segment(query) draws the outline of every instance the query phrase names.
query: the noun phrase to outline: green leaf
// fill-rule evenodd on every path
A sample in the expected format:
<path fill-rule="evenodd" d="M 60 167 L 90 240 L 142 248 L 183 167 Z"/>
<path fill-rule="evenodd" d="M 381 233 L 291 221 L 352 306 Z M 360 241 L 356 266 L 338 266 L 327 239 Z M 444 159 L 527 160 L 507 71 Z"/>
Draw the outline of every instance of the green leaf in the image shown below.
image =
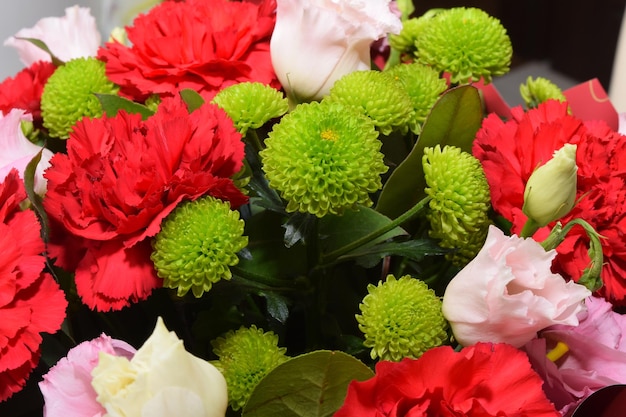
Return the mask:
<path fill-rule="evenodd" d="M 145 106 L 120 96 L 109 94 L 95 94 L 100 102 L 104 111 L 108 117 L 112 117 L 116 115 L 118 111 L 123 110 L 131 114 L 141 114 L 144 120 L 154 114 L 154 112 Z"/>
<path fill-rule="evenodd" d="M 190 113 L 202 106 L 205 102 L 204 98 L 196 91 L 191 89 L 184 89 L 179 92 L 181 97 L 186 104 L 189 112 Z"/>
<path fill-rule="evenodd" d="M 345 246 L 362 237 L 391 223 L 390 219 L 372 209 L 361 206 L 356 210 L 352 210 L 346 211 L 342 216 L 332 215 L 327 215 L 320 219 L 318 232 L 321 240 L 320 245 L 323 253 L 329 253 Z M 401 227 L 397 227 L 375 239 L 364 247 L 370 246 L 397 236 L 406 235 L 406 233 Z"/>
<path fill-rule="evenodd" d="M 331 416 L 340 408 L 344 401 L 349 383 L 353 380 L 362 381 L 369 379 L 374 375 L 371 369 L 355 358 L 340 351 L 315 351 L 291 359 L 275 368 L 258 383 L 243 410 L 242 417 L 322 417 Z"/>
<path fill-rule="evenodd" d="M 449 252 L 436 245 L 432 240 L 425 239 L 421 240 L 411 240 L 403 242 L 387 242 L 368 248 L 355 251 L 339 259 L 342 260 L 355 258 L 358 264 L 366 268 L 371 268 L 378 264 L 381 259 L 387 256 L 398 256 L 410 259 L 417 262 L 423 260 L 426 256 L 441 255 Z"/>
<path fill-rule="evenodd" d="M 438 144 L 456 146 L 467 152 L 471 152 L 472 144 L 476 133 L 480 127 L 483 117 L 481 100 L 477 89 L 469 84 L 447 90 L 433 107 L 427 119 L 417 142 L 407 157 L 393 172 L 385 184 L 377 204 L 376 210 L 392 219 L 397 217 L 425 197 L 425 183 L 422 160 L 425 147 L 432 147 Z"/>
<path fill-rule="evenodd" d="M 53 54 L 45 43 L 39 39 L 31 38 L 25 38 L 17 37 L 16 39 L 24 40 L 29 42 L 33 44 L 41 49 L 50 55 L 52 63 L 57 67 L 62 65 L 65 63 Z"/>

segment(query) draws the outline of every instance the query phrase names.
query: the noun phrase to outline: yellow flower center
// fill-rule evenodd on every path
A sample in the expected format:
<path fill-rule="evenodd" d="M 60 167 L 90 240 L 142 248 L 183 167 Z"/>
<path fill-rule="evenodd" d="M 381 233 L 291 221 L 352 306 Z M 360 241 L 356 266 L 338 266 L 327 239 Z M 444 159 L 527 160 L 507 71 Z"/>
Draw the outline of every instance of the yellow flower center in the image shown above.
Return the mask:
<path fill-rule="evenodd" d="M 326 140 L 335 141 L 339 139 L 339 135 L 334 131 L 329 129 L 325 129 L 327 130 L 323 130 L 320 134 L 320 137 L 324 140 Z"/>

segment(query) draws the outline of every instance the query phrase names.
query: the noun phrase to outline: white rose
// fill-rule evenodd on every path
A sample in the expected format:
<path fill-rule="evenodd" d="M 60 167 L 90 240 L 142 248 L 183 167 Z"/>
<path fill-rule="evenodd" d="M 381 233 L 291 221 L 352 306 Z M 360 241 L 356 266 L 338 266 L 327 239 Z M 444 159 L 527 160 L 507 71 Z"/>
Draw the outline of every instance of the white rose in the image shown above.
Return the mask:
<path fill-rule="evenodd" d="M 381 38 L 390 33 L 398 34 L 402 27 L 400 18 L 390 10 L 390 0 L 277 0 L 277 19 L 270 45 L 272 63 L 279 80 L 292 101 L 300 102 L 318 100 L 327 94 L 336 80 L 353 71 L 370 69 L 370 46 L 372 42 Z"/>
<path fill-rule="evenodd" d="M 101 352 L 98 364 L 92 372 L 92 385 L 98 395 L 97 399 L 107 411 L 109 417 L 169 417 L 173 416 L 204 417 L 225 416 L 228 399 L 225 379 L 214 366 L 186 351 L 181 340 L 172 332 L 168 332 L 161 318 L 159 318 L 153 333 L 131 360 Z"/>

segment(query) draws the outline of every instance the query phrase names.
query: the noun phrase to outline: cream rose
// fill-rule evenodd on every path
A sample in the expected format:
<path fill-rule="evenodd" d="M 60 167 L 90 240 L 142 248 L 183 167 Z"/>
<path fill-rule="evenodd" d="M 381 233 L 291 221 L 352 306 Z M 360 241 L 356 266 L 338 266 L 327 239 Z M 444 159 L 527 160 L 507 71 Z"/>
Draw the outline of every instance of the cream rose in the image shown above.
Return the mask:
<path fill-rule="evenodd" d="M 450 323 L 454 336 L 461 345 L 468 346 L 480 342 L 507 343 L 519 347 L 534 338 L 538 331 L 554 324 L 578 325 L 577 313 L 584 308 L 583 300 L 592 294 L 587 288 L 572 281 L 566 282 L 562 276 L 551 272 L 551 264 L 556 254 L 554 250 L 546 252 L 540 244 L 530 238 L 524 239 L 517 236 L 506 236 L 498 228 L 491 226 L 484 246 L 474 259 L 463 268 L 448 284 L 443 299 L 443 314 Z"/>
<path fill-rule="evenodd" d="M 398 34 L 402 27 L 400 18 L 390 10 L 390 0 L 277 0 L 277 19 L 270 45 L 272 63 L 277 76 L 292 101 L 299 102 L 318 100 L 327 95 L 334 82 L 344 75 L 354 71 L 370 69 L 370 46 L 372 42 L 381 38 L 390 33 Z"/>
<path fill-rule="evenodd" d="M 109 417 L 169 417 L 174 416 L 197 417 L 221 417 L 225 415 L 228 399 L 225 379 L 213 365 L 187 352 L 173 331 L 169 333 L 160 317 L 153 333 L 131 359 L 101 353 L 98 364 L 92 372 L 92 385 L 98 395 L 97 400 L 106 410 Z"/>

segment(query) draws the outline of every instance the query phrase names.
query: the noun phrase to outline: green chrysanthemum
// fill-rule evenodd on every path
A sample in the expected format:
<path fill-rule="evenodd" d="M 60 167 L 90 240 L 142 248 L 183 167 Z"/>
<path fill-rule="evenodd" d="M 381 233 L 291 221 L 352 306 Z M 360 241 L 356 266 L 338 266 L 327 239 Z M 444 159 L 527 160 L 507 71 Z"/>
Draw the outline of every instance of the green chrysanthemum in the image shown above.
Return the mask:
<path fill-rule="evenodd" d="M 391 67 L 386 73 L 398 80 L 402 84 L 409 95 L 414 110 L 414 114 L 408 127 L 416 134 L 420 134 L 422 125 L 433 106 L 439 97 L 448 87 L 446 80 L 440 77 L 438 72 L 430 67 L 417 63 L 410 64 L 402 64 Z"/>
<path fill-rule="evenodd" d="M 428 23 L 429 19 L 433 17 L 440 11 L 445 9 L 440 9 L 431 9 L 419 17 L 414 17 L 403 21 L 401 32 L 398 34 L 389 34 L 388 39 L 390 46 L 401 53 L 414 57 L 417 57 L 417 48 L 416 43 L 418 38 Z"/>
<path fill-rule="evenodd" d="M 378 190 L 382 187 L 380 175 L 387 171 L 380 148 L 382 143 L 377 139 L 378 133 L 370 119 L 357 112 L 338 103 L 320 102 L 313 102 L 299 105 L 276 124 L 265 143 L 267 148 L 260 153 L 264 171 L 271 187 L 278 191 L 287 202 L 286 211 L 309 213 L 322 217 L 328 213 L 342 214 L 345 209 L 355 208 L 359 204 L 368 206 L 372 204 L 369 194 Z"/>
<path fill-rule="evenodd" d="M 460 83 L 472 81 L 479 81 L 482 77 L 486 83 L 491 82 L 493 76 L 503 75 L 509 71 L 512 54 L 512 47 L 510 39 L 500 21 L 479 9 L 458 7 L 442 11 L 432 18 L 417 39 L 418 57 L 419 61 L 425 64 L 433 66 L 436 70 L 449 73 L 452 83 Z"/>
<path fill-rule="evenodd" d="M 105 64 L 94 57 L 73 59 L 56 69 L 47 82 L 42 93 L 41 102 L 43 125 L 48 129 L 50 136 L 64 139 L 68 139 L 72 126 L 83 117 L 100 117 L 103 113 L 101 105 L 95 94 L 117 94 L 119 88 L 106 77 L 105 70 Z"/>
<path fill-rule="evenodd" d="M 430 236 L 441 241 L 440 245 L 445 248 L 453 248 L 458 250 L 447 257 L 456 264 L 462 265 L 474 257 L 483 245 L 490 222 L 488 215 L 490 204 L 490 196 L 489 187 L 483 170 L 479 161 L 469 153 L 463 152 L 457 147 L 446 146 L 442 149 L 438 144 L 435 148 L 428 148 L 424 150 L 423 163 L 425 178 L 427 184 L 426 193 L 432 198 L 429 203 L 430 209 L 428 216 L 431 225 Z"/>
<path fill-rule="evenodd" d="M 269 86 L 256 82 L 244 82 L 227 87 L 222 90 L 214 97 L 213 102 L 225 111 L 233 121 L 238 131 L 244 136 L 250 128 L 255 129 L 260 127 L 270 120 L 284 115 L 288 110 L 289 106 L 288 101 L 280 92 Z"/>
<path fill-rule="evenodd" d="M 553 99 L 562 102 L 568 101 L 558 86 L 546 78 L 540 77 L 534 79 L 529 76 L 525 84 L 520 84 L 520 94 L 526 105 L 529 109 L 538 107 L 538 105 L 548 100 Z"/>
<path fill-rule="evenodd" d="M 372 349 L 370 353 L 372 359 L 399 361 L 406 357 L 417 358 L 429 349 L 443 344 L 448 338 L 447 330 L 448 324 L 442 313 L 442 304 L 440 298 L 422 281 L 405 275 L 396 281 L 395 276 L 389 275 L 384 283 L 380 281 L 377 286 L 368 285 L 368 292 L 359 307 L 362 314 L 356 316 L 360 329 L 365 335 L 364 345 Z"/>
<path fill-rule="evenodd" d="M 194 296 L 199 297 L 205 292 L 210 290 L 213 284 L 222 279 L 230 279 L 232 275 L 229 267 L 237 264 L 239 260 L 237 253 L 247 245 L 248 240 L 247 236 L 243 236 L 244 222 L 240 220 L 238 212 L 230 209 L 230 204 L 209 196 L 192 202 L 184 202 L 163 221 L 161 230 L 156 236 L 153 242 L 153 251 L 151 258 L 159 277 L 164 279 L 164 287 L 176 289 L 179 296 L 183 296 L 191 289 Z"/>
<path fill-rule="evenodd" d="M 410 96 L 400 83 L 384 72 L 369 70 L 367 71 L 356 71 L 348 74 L 336 81 L 325 100 L 339 103 L 353 108 L 372 119 L 377 129 L 383 134 L 388 135 L 395 129 L 406 131 L 414 113 Z"/>
<path fill-rule="evenodd" d="M 274 368 L 289 358 L 285 355 L 286 349 L 278 347 L 278 336 L 272 332 L 266 332 L 253 326 L 249 328 L 243 327 L 236 331 L 231 331 L 213 341 L 213 351 L 220 359 L 213 363 L 222 373 L 227 383 L 229 403 L 234 410 L 238 410 L 244 406 L 258 382 Z"/>

